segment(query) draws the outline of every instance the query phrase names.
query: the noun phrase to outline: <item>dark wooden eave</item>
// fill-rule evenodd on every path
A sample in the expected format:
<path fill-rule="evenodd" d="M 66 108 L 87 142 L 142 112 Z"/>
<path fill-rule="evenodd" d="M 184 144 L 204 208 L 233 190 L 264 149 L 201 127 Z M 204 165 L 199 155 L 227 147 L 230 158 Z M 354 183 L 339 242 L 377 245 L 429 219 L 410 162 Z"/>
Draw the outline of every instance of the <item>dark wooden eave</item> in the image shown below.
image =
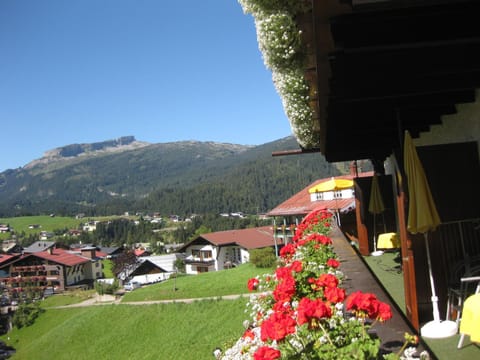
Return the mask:
<path fill-rule="evenodd" d="M 313 25 L 318 95 L 317 102 L 320 126 L 320 150 L 329 162 L 369 159 L 383 160 L 402 145 L 404 130 L 408 130 L 413 137 L 418 137 L 420 132 L 429 132 L 431 125 L 442 123 L 441 116 L 455 113 L 457 104 L 475 101 L 475 89 L 480 87 L 480 27 L 477 23 L 480 15 L 480 1 L 465 0 L 409 1 L 354 1 L 347 5 L 345 0 L 313 0 Z"/>

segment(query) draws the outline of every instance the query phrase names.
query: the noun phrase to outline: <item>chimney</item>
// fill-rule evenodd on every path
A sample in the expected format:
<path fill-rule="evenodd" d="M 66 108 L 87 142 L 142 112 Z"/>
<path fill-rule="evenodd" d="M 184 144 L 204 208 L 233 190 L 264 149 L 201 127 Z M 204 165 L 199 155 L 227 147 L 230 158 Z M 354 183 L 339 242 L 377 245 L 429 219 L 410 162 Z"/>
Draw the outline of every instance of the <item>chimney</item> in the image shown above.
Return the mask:
<path fill-rule="evenodd" d="M 81 255 L 90 259 L 94 259 L 96 256 L 96 251 L 95 247 L 89 247 L 87 248 L 82 248 L 81 251 Z"/>

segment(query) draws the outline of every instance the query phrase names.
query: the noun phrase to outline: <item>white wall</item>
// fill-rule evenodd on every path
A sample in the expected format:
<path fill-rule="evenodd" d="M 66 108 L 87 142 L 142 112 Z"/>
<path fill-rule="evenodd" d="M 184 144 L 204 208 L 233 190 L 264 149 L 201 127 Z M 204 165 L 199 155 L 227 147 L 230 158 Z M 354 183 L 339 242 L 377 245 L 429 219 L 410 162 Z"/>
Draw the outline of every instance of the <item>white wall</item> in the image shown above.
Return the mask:
<path fill-rule="evenodd" d="M 435 125 L 431 125 L 429 132 L 421 133 L 419 139 L 413 139 L 416 146 L 418 146 L 468 142 L 473 141 L 477 142 L 480 154 L 480 90 L 476 90 L 476 102 L 472 103 L 462 104 L 457 105 L 457 114 L 442 116 L 442 124 Z"/>

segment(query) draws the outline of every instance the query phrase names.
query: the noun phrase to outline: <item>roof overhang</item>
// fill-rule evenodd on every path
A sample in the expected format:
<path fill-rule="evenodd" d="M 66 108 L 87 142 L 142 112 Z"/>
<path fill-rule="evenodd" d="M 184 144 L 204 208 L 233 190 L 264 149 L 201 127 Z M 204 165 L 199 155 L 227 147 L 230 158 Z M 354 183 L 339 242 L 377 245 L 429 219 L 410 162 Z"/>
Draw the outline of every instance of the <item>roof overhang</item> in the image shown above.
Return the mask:
<path fill-rule="evenodd" d="M 315 115 L 314 126 L 320 129 L 320 150 L 329 162 L 363 159 L 383 160 L 402 146 L 404 130 L 408 130 L 414 139 L 422 132 L 428 132 L 432 124 L 441 124 L 442 116 L 456 113 L 456 104 L 475 101 L 475 89 L 480 87 L 480 27 L 476 25 L 480 11 L 480 2 L 473 0 L 427 0 L 353 1 L 337 0 L 312 0 L 313 8 L 311 21 L 307 18 L 299 26 L 305 28 L 310 26 L 314 36 L 305 39 L 315 56 L 314 67 L 306 68 L 306 79 L 316 90 L 317 96 L 313 104 Z"/>

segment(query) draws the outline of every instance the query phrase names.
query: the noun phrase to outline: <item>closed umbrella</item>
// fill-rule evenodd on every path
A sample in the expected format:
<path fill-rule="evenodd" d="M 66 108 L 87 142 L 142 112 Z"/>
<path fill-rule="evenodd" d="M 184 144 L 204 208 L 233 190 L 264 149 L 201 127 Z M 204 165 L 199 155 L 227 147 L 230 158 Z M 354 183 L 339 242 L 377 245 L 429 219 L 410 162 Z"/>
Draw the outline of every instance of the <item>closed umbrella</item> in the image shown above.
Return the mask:
<path fill-rule="evenodd" d="M 370 196 L 369 205 L 369 212 L 373 214 L 373 236 L 374 250 L 370 255 L 377 256 L 382 255 L 384 251 L 377 251 L 376 244 L 376 216 L 384 212 L 385 208 L 382 196 L 378 182 L 378 178 L 375 173 L 372 179 Z"/>
<path fill-rule="evenodd" d="M 438 306 L 438 298 L 435 291 L 435 285 L 432 270 L 430 253 L 428 239 L 428 233 L 436 229 L 441 222 L 439 215 L 437 211 L 423 167 L 409 133 L 406 130 L 404 141 L 404 167 L 407 178 L 408 190 L 408 202 L 409 200 L 407 227 L 408 231 L 413 234 L 420 233 L 424 235 L 426 250 L 429 276 L 432 296 L 431 298 L 433 307 L 433 320 L 424 325 L 421 329 L 422 336 L 433 338 L 442 338 L 455 335 L 457 331 L 457 326 L 455 322 L 451 321 L 441 321 Z"/>

